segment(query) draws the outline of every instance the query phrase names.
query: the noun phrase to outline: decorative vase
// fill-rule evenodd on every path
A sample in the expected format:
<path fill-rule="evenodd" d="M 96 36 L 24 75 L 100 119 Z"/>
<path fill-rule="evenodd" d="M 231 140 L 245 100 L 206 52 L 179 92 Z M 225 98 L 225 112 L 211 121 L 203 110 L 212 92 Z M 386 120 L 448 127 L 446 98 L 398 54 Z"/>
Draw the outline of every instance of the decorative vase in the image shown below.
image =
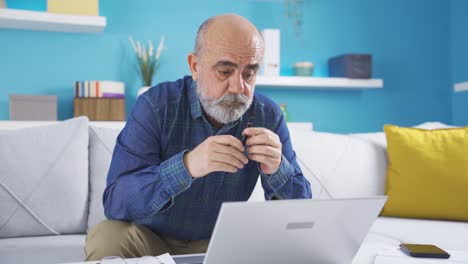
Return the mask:
<path fill-rule="evenodd" d="M 144 86 L 140 88 L 137 93 L 137 96 L 139 96 L 148 90 L 151 86 Z"/>
<path fill-rule="evenodd" d="M 294 64 L 294 68 L 295 76 L 305 76 L 309 77 L 313 75 L 313 71 L 314 67 L 313 63 L 309 62 L 298 62 Z"/>

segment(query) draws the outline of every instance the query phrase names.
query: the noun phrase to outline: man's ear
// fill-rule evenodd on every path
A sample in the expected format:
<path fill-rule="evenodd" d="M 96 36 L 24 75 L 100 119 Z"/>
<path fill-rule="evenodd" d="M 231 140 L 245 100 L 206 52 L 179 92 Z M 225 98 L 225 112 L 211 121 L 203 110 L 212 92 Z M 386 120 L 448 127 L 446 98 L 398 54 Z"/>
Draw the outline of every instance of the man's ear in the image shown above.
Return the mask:
<path fill-rule="evenodd" d="M 193 80 L 197 81 L 198 79 L 199 72 L 198 69 L 199 65 L 198 58 L 195 54 L 191 52 L 188 56 L 188 62 L 189 66 L 192 76 Z"/>

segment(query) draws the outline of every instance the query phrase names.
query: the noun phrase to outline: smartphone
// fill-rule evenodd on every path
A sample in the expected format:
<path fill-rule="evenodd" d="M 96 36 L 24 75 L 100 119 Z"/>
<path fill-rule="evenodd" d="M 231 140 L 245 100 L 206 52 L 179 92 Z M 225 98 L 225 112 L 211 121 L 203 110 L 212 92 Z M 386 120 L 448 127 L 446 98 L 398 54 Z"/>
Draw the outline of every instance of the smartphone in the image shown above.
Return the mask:
<path fill-rule="evenodd" d="M 451 255 L 445 251 L 434 245 L 426 244 L 400 244 L 400 249 L 405 253 L 413 257 L 426 258 L 439 258 L 448 259 Z"/>

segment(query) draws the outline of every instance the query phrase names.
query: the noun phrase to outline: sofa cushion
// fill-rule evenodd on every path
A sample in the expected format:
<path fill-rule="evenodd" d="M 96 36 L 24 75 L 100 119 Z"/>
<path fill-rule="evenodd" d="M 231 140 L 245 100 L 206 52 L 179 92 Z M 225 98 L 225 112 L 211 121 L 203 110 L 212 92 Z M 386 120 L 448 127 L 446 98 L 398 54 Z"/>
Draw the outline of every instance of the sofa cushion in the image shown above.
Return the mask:
<path fill-rule="evenodd" d="M 344 197 L 379 195 L 384 195 L 384 189 L 387 165 L 387 155 L 386 150 L 387 144 L 384 132 L 367 133 L 345 134 L 306 131 L 293 128 L 290 132 L 293 145 L 299 163 L 304 174 L 311 184 L 313 198 L 330 198 L 326 190 L 333 190 L 331 194 L 333 198 Z M 427 129 L 445 128 L 449 126 L 439 122 L 428 122 L 417 125 L 416 127 Z M 323 184 L 328 187 L 325 190 Z"/>
<path fill-rule="evenodd" d="M 85 257 L 84 247 L 86 235 L 71 235 L 49 236 L 34 237 L 16 238 L 0 239 L 0 262 L 3 264 L 15 264 L 22 263 L 43 264 L 60 263 L 79 262 L 84 261 Z"/>
<path fill-rule="evenodd" d="M 455 126 L 448 125 L 440 122 L 426 122 L 418 125 L 414 126 L 414 128 L 418 128 L 427 130 L 431 130 L 445 128 L 454 128 Z"/>
<path fill-rule="evenodd" d="M 45 235 L 69 233 L 82 233 L 86 231 L 88 187 L 88 118 L 80 117 L 44 127 L 27 128 L 7 131 L 0 129 L 0 238 Z"/>
<path fill-rule="evenodd" d="M 87 228 L 88 231 L 101 221 L 105 219 L 102 198 L 104 190 L 106 186 L 106 180 L 111 161 L 116 139 L 120 131 L 120 129 L 98 127 L 91 124 L 89 131 L 90 135 L 89 151 L 90 159 L 89 169 L 90 177 L 90 196 L 89 212 Z"/>
<path fill-rule="evenodd" d="M 385 150 L 387 147 L 387 143 L 386 139 L 385 134 L 384 132 L 375 132 L 371 133 L 355 133 L 349 134 L 350 136 L 362 139 L 373 143 L 380 147 L 384 148 Z M 450 128 L 455 127 L 439 122 L 426 122 L 415 126 L 413 127 L 427 130 L 431 130 L 445 128 Z"/>
<path fill-rule="evenodd" d="M 388 216 L 440 219 L 468 221 L 468 212 L 467 208 L 468 200 L 468 127 L 463 128 L 440 129 L 431 131 L 413 128 L 409 128 L 387 125 L 385 129 L 388 145 L 389 166 L 387 176 L 386 192 L 388 196 L 388 200 L 381 214 Z"/>
<path fill-rule="evenodd" d="M 308 131 L 292 131 L 291 135 L 293 146 L 302 169 L 303 173 L 311 183 L 313 198 L 338 198 L 380 195 L 384 195 L 384 183 L 386 167 L 386 157 L 384 148 L 378 147 L 370 142 L 357 138 L 346 135 Z"/>

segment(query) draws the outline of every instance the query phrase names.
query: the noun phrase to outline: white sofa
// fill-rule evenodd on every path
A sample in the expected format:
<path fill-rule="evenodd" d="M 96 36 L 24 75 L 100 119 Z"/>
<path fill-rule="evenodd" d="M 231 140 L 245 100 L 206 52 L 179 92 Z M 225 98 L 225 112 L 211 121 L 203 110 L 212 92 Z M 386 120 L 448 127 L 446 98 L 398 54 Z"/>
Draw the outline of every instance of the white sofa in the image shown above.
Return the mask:
<path fill-rule="evenodd" d="M 34 163 L 33 159 L 46 159 L 42 156 L 23 154 L 29 148 L 44 148 L 44 144 L 65 144 L 66 146 L 53 166 L 46 167 L 44 171 L 68 177 L 63 186 L 57 186 L 52 177 L 46 185 L 45 192 L 35 199 L 29 198 L 36 193 L 41 193 L 41 185 L 35 185 L 30 193 L 22 194 L 23 185 L 17 183 L 19 177 L 24 179 L 18 182 L 28 185 L 28 173 L 22 174 L 0 169 L 0 260 L 1 264 L 20 263 L 59 263 L 80 261 L 84 259 L 84 247 L 86 232 L 104 218 L 101 199 L 115 138 L 124 124 L 123 122 L 89 122 L 84 119 L 74 119 L 64 122 L 34 122 L 0 121 L 0 149 L 14 148 L 18 151 L 0 151 L 0 165 L 27 170 L 29 166 L 36 166 L 33 171 L 41 171 L 41 166 Z M 311 131 L 311 124 L 290 124 L 291 138 L 304 173 L 311 183 L 315 199 L 322 199 L 380 195 L 384 195 L 384 182 L 386 170 L 385 136 L 382 132 L 365 134 L 344 135 Z M 451 251 L 468 251 L 468 223 L 379 217 L 373 225 L 353 263 L 373 263 L 377 255 L 398 254 L 395 250 L 400 242 L 423 243 L 432 243 Z M 259 184 L 250 200 L 254 201 L 264 199 Z M 423 124 L 429 128 L 444 126 L 437 123 Z M 70 216 L 71 208 L 78 208 L 79 214 Z M 75 139 L 82 144 L 70 144 L 69 138 Z M 9 160 L 18 161 L 15 155 L 22 159 L 17 165 Z M 51 216 L 47 211 L 54 209 L 57 213 Z M 22 140 L 21 144 L 13 144 L 12 140 Z M 79 178 L 69 176 L 75 173 L 81 173 Z M 68 205 L 64 212 L 59 206 Z M 68 154 L 78 158 L 66 159 Z M 5 132 L 5 130 L 17 130 L 13 133 Z M 49 178 L 38 178 L 44 182 Z M 76 198 L 68 202 L 67 197 Z M 14 173 L 16 179 L 11 179 Z M 32 139 L 34 144 L 27 141 Z M 54 200 L 56 196 L 60 201 Z"/>
<path fill-rule="evenodd" d="M 84 248 L 86 232 L 97 223 L 105 218 L 101 199 L 116 137 L 124 125 L 124 122 L 89 122 L 87 118 L 78 118 L 60 122 L 52 122 L 0 121 L 0 166 L 5 165 L 20 170 L 23 163 L 25 168 L 32 166 L 34 173 L 6 173 L 0 168 L 0 264 L 21 263 L 33 263 L 38 264 L 82 261 L 85 257 Z M 36 184 L 34 193 L 25 195 L 19 183 L 9 178 L 26 177 L 34 176 L 35 170 L 40 174 L 45 170 L 55 175 L 41 178 L 42 185 Z M 54 147 L 47 147 L 47 144 L 56 145 L 64 149 L 55 157 Z M 65 182 L 60 182 L 61 186 L 55 186 L 54 176 L 65 178 Z M 52 156 L 53 166 L 40 167 L 48 162 L 46 156 Z M 23 140 L 24 144 L 32 146 L 24 146 L 20 143 L 12 145 L 11 140 Z M 1 152 L 5 147 L 19 149 L 16 151 Z M 19 165 L 15 165 L 14 160 L 22 159 Z M 70 218 L 70 209 L 77 212 Z M 36 151 L 40 151 L 39 155 L 27 154 Z M 48 210 L 54 210 L 55 215 L 51 216 Z M 35 195 L 43 199 L 29 199 Z M 31 159 L 40 160 L 39 164 L 34 163 Z M 21 206 L 19 200 L 29 208 Z M 13 134 L 6 132 L 16 130 Z M 17 210 L 11 211 L 13 205 Z M 23 179 L 24 185 L 29 184 Z M 45 191 L 40 191 L 43 185 Z M 65 204 L 60 202 L 65 199 Z M 54 232 L 61 233 L 57 236 Z M 43 228 L 46 224 L 49 228 Z"/>
<path fill-rule="evenodd" d="M 313 131 L 291 130 L 291 136 L 296 153 L 303 172 L 311 184 L 314 199 L 361 197 L 380 195 L 385 195 L 385 181 L 387 168 L 386 138 L 384 132 L 352 134 L 346 135 Z M 366 263 L 404 263 L 408 258 L 398 249 L 400 243 L 434 244 L 452 253 L 452 261 L 456 259 L 463 261 L 454 263 L 468 263 L 468 222 L 441 221 L 384 217 L 379 217 L 371 228 L 353 262 L 357 264 Z M 433 129 L 451 127 L 437 122 L 426 122 L 415 127 L 426 129 Z M 380 262 L 375 260 L 384 260 L 390 262 Z M 424 263 L 435 263 L 433 262 L 420 262 Z"/>

